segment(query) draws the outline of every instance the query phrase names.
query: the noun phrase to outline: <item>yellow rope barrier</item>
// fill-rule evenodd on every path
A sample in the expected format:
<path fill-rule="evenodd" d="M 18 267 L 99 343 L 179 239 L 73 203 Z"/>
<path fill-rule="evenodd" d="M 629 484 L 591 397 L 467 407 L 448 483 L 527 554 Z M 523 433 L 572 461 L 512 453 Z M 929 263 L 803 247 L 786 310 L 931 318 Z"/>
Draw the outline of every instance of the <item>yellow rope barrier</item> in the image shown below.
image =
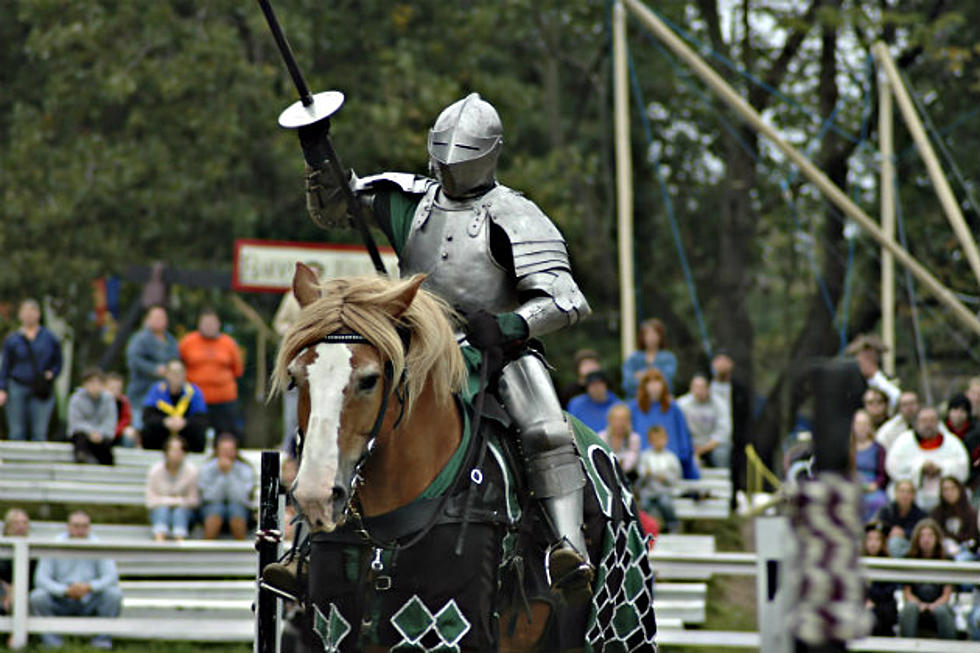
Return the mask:
<path fill-rule="evenodd" d="M 777 491 L 781 489 L 782 485 L 781 481 L 767 466 L 760 457 L 752 444 L 747 444 L 745 449 L 747 464 L 747 488 L 751 495 L 762 491 L 763 479 L 769 482 Z"/>

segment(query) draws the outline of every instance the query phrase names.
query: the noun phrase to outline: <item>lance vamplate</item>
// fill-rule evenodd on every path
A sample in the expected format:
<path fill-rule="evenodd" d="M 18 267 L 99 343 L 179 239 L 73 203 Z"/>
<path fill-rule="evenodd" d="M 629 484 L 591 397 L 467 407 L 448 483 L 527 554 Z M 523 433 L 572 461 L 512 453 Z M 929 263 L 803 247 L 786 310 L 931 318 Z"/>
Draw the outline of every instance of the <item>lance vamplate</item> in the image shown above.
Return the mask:
<path fill-rule="evenodd" d="M 329 136 L 329 117 L 339 110 L 344 101 L 344 94 L 335 90 L 311 94 L 269 0 L 257 0 L 262 10 L 300 99 L 282 112 L 277 120 L 280 126 L 287 129 L 309 129 L 319 132 L 317 147 L 303 152 L 308 164 L 315 169 L 321 169 L 326 165 L 338 186 L 343 192 L 350 216 L 359 232 L 374 266 L 380 275 L 388 276 L 376 244 L 365 219 L 362 206 L 351 188 L 343 167 Z"/>

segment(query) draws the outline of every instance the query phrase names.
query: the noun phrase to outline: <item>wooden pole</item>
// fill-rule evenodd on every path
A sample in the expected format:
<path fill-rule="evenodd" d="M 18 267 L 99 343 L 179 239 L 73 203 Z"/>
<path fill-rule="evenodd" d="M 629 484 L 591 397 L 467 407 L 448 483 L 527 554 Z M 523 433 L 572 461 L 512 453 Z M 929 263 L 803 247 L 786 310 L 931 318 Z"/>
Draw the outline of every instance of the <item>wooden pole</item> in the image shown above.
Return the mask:
<path fill-rule="evenodd" d="M 919 280 L 934 297 L 947 307 L 956 318 L 973 332 L 980 335 L 980 321 L 977 316 L 963 305 L 956 296 L 892 238 L 888 237 L 873 219 L 862 210 L 838 187 L 804 155 L 783 139 L 775 128 L 766 123 L 754 108 L 750 105 L 651 11 L 638 0 L 622 0 L 644 25 L 693 70 L 711 89 L 752 127 L 770 139 L 800 171 L 803 175 L 821 191 L 828 200 L 865 230 L 876 242 L 889 252 Z"/>
<path fill-rule="evenodd" d="M 895 228 L 896 208 L 894 190 L 893 128 L 892 96 L 887 77 L 879 76 L 879 144 L 881 155 L 880 194 L 880 209 L 882 230 L 887 238 L 895 240 Z M 887 349 L 883 357 L 883 365 L 885 373 L 892 377 L 895 373 L 895 333 L 894 328 L 895 308 L 894 261 L 892 254 L 882 247 L 881 260 L 881 293 L 882 339 Z"/>
<path fill-rule="evenodd" d="M 963 216 L 958 203 L 951 189 L 899 73 L 897 67 L 884 42 L 877 42 L 872 47 L 872 54 L 890 82 L 896 101 L 911 135 L 924 162 L 941 205 L 961 245 L 968 262 L 979 283 L 980 281 L 980 250 Z"/>
<path fill-rule="evenodd" d="M 633 257 L 633 205 L 631 151 L 629 123 L 629 95 L 626 34 L 626 15 L 622 2 L 616 1 L 613 10 L 613 68 L 615 143 L 617 186 L 617 237 L 619 257 L 621 357 L 624 361 L 636 347 L 636 318 Z"/>

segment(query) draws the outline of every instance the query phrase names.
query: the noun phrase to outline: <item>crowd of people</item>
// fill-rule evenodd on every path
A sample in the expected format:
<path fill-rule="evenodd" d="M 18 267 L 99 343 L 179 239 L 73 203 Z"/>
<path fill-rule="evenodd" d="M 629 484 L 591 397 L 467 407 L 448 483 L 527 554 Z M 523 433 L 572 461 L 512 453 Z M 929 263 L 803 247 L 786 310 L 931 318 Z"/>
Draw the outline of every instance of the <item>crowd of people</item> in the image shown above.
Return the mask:
<path fill-rule="evenodd" d="M 127 380 L 117 373 L 92 368 L 82 371 L 80 386 L 70 395 L 65 436 L 74 443 L 76 462 L 84 463 L 113 464 L 112 448 L 120 446 L 161 450 L 170 434 L 183 436 L 189 451 L 204 452 L 208 435 L 230 434 L 242 438 L 242 421 L 238 403 L 238 380 L 244 370 L 240 348 L 231 336 L 222 332 L 220 317 L 209 307 L 199 312 L 197 328 L 177 340 L 168 330 L 167 308 L 158 305 L 148 308 L 141 328 L 129 338 L 126 349 Z M 5 408 L 8 439 L 41 441 L 48 440 L 55 403 L 53 383 L 62 370 L 61 344 L 53 333 L 41 325 L 39 303 L 28 298 L 18 308 L 19 327 L 4 340 L 0 368 L 0 405 Z"/>
<path fill-rule="evenodd" d="M 697 371 L 690 377 L 687 392 L 675 398 L 673 388 L 677 386 L 678 358 L 668 348 L 667 329 L 659 319 L 648 319 L 640 325 L 637 350 L 622 363 L 622 394 L 617 393 L 598 353 L 593 350 L 581 350 L 573 357 L 577 381 L 560 392 L 568 412 L 598 433 L 614 452 L 624 472 L 632 481 L 642 509 L 658 518 L 659 529 L 666 532 L 675 531 L 679 525 L 672 499 L 680 479 L 699 479 L 701 467 L 731 469 L 733 442 L 744 442 L 750 408 L 748 392 L 734 377 L 734 361 L 727 351 L 720 349 L 713 354 L 710 371 Z"/>
<path fill-rule="evenodd" d="M 238 454 L 241 425 L 237 403 L 237 379 L 243 372 L 241 352 L 232 338 L 221 332 L 220 317 L 209 308 L 200 312 L 197 329 L 178 340 L 169 331 L 166 308 L 152 306 L 127 346 L 128 383 L 120 374 L 86 368 L 68 402 L 66 437 L 72 441 L 78 463 L 112 464 L 115 445 L 162 450 L 163 458 L 148 471 L 145 500 L 155 540 L 184 540 L 199 522 L 205 538 L 217 538 L 224 530 L 237 540 L 246 538 L 256 473 Z M 942 410 L 921 404 L 917 393 L 903 389 L 880 370 L 881 342 L 863 335 L 849 348 L 867 385 L 861 406 L 851 418 L 852 461 L 863 488 L 864 555 L 976 561 L 980 556 L 980 376 L 947 400 Z M 699 479 L 702 467 L 733 468 L 732 454 L 746 443 L 751 400 L 746 389 L 735 379 L 733 358 L 724 350 L 715 351 L 708 370 L 694 372 L 687 380 L 686 392 L 676 397 L 678 360 L 668 347 L 667 330 L 661 321 L 651 318 L 640 325 L 637 350 L 622 363 L 622 388 L 617 388 L 596 350 L 580 350 L 574 357 L 575 381 L 559 393 L 567 412 L 594 430 L 610 446 L 634 488 L 642 510 L 657 517 L 660 531 L 676 531 L 680 525 L 672 501 L 679 479 Z M 0 405 L 5 406 L 10 440 L 46 440 L 54 402 L 52 384 L 63 366 L 58 339 L 40 324 L 39 303 L 27 299 L 18 308 L 19 329 L 4 340 L 0 373 Z M 62 567 L 44 560 L 32 574 L 31 605 L 36 614 L 118 614 L 120 600 L 112 561 Z M 875 581 L 868 588 L 868 606 L 875 616 L 875 635 L 916 636 L 923 628 L 943 638 L 956 637 L 951 585 L 923 583 L 901 585 Z M 4 519 L 4 535 L 26 533 L 27 513 L 14 509 Z M 88 515 L 80 511 L 70 515 L 66 537 L 88 537 Z M 9 571 L 0 561 L 0 611 L 10 607 Z M 966 623 L 971 636 L 980 641 L 980 593 Z M 214 453 L 198 468 L 185 455 L 205 449 L 210 435 Z M 286 456 L 284 476 L 295 474 L 295 460 Z"/>
<path fill-rule="evenodd" d="M 862 555 L 915 559 L 974 561 L 980 559 L 980 523 L 977 510 L 980 500 L 980 377 L 971 379 L 966 387 L 952 394 L 942 408 L 923 404 L 916 392 L 902 389 L 896 381 L 886 377 L 879 367 L 884 345 L 876 336 L 861 336 L 846 349 L 856 360 L 866 384 L 859 407 L 850 418 L 851 461 L 862 490 L 861 516 L 865 524 Z M 967 632 L 972 640 L 980 640 L 980 589 L 939 583 L 893 583 L 878 581 L 869 583 L 866 603 L 874 618 L 873 635 L 911 637 L 931 635 L 944 639 L 957 639 L 958 631 L 953 596 L 973 593 L 971 604 L 963 613 Z M 804 464 L 799 473 L 806 473 Z"/>

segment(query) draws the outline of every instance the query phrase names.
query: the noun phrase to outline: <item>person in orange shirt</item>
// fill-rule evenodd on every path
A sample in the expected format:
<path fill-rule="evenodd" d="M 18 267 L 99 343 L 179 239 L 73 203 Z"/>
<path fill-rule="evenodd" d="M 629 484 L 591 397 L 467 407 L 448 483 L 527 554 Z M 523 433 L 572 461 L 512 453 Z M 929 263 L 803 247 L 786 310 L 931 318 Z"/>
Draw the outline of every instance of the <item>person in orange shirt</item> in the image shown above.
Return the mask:
<path fill-rule="evenodd" d="M 227 432 L 235 434 L 237 438 L 241 438 L 237 401 L 238 395 L 237 378 L 242 376 L 244 370 L 240 349 L 232 337 L 221 332 L 221 321 L 214 309 L 206 308 L 199 313 L 198 330 L 189 333 L 180 340 L 179 347 L 180 356 L 186 366 L 187 380 L 199 387 L 203 393 L 206 404 L 209 423 L 216 435 Z"/>

